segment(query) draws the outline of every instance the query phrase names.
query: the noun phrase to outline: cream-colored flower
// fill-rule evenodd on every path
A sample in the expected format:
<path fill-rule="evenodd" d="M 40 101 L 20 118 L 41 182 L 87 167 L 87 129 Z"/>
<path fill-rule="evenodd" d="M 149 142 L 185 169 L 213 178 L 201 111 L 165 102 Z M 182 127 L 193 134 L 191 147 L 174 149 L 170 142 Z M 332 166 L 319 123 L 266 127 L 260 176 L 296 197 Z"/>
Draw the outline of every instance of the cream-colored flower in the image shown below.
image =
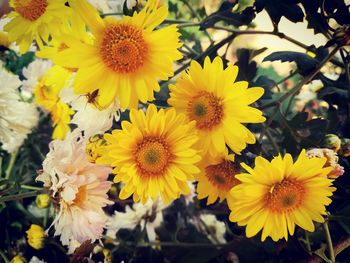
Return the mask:
<path fill-rule="evenodd" d="M 82 243 L 87 240 L 95 241 L 101 237 L 107 218 L 102 208 L 107 205 L 112 203 L 108 198 L 107 193 L 112 183 L 106 180 L 111 170 L 109 167 L 90 163 L 85 150 L 86 142 L 79 130 L 75 130 L 69 134 L 65 140 L 55 140 L 50 143 L 50 150 L 43 163 L 43 171 L 36 179 L 43 182 L 45 186 L 52 192 L 52 197 L 56 202 L 58 213 L 52 224 L 55 228 L 55 235 L 59 235 L 63 245 L 71 246 L 74 242 Z"/>
<path fill-rule="evenodd" d="M 27 92 L 32 92 L 34 88 L 41 79 L 44 76 L 48 69 L 52 67 L 52 63 L 48 60 L 38 59 L 36 59 L 26 67 L 22 70 L 23 75 L 25 79 L 22 83 L 22 90 L 26 91 Z"/>
<path fill-rule="evenodd" d="M 113 126 L 113 121 L 119 121 L 120 117 L 120 105 L 117 99 L 111 105 L 105 109 L 101 109 L 98 105 L 94 100 L 93 96 L 99 96 L 92 94 L 85 96 L 78 95 L 74 94 L 72 87 L 68 87 L 63 89 L 60 95 L 62 101 L 69 104 L 74 111 L 76 111 L 70 123 L 77 125 L 80 130 L 84 131 L 85 136 L 88 137 L 92 136 L 96 134 L 102 134 Z"/>
<path fill-rule="evenodd" d="M 0 77 L 1 81 L 0 86 L 0 140 L 3 149 L 10 153 L 16 151 L 22 144 L 27 136 L 33 128 L 37 126 L 38 120 L 38 113 L 34 104 L 21 101 L 19 94 L 17 89 L 21 86 L 21 82 L 18 77 L 7 71 L 0 64 Z"/>
<path fill-rule="evenodd" d="M 150 198 L 144 205 L 141 203 L 137 203 L 133 204 L 132 208 L 126 205 L 125 212 L 120 212 L 116 211 L 114 215 L 109 218 L 107 225 L 107 236 L 114 238 L 120 229 L 133 229 L 137 226 L 140 225 L 142 229 L 146 228 L 147 233 L 149 241 L 156 241 L 156 236 L 155 229 L 160 226 L 163 220 L 162 211 L 166 206 L 159 197 L 154 203 Z"/>
<path fill-rule="evenodd" d="M 207 214 L 201 214 L 199 218 L 200 222 L 194 223 L 198 230 L 204 232 L 207 236 L 210 241 L 217 244 L 221 244 L 226 243 L 226 240 L 224 236 L 226 232 L 226 226 L 224 222 L 217 220 L 216 216 L 215 215 Z"/>

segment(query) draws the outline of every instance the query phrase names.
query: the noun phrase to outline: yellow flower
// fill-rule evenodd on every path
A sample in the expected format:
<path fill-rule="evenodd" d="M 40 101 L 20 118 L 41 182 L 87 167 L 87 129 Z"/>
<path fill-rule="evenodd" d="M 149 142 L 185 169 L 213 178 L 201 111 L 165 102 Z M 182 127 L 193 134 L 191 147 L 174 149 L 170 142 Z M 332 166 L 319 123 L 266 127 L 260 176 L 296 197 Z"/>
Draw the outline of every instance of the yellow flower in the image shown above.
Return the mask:
<path fill-rule="evenodd" d="M 288 233 L 293 236 L 296 224 L 307 231 L 313 232 L 315 228 L 313 221 L 320 222 L 325 222 L 322 215 L 326 215 L 326 206 L 331 203 L 330 197 L 335 189 L 332 185 L 332 181 L 326 177 L 332 168 L 323 168 L 327 160 L 326 158 L 308 158 L 304 149 L 294 164 L 290 154 L 286 154 L 283 158 L 279 155 L 270 162 L 260 156 L 255 159 L 255 168 L 253 169 L 244 164 L 240 164 L 248 173 L 236 175 L 236 178 L 242 182 L 233 188 L 227 198 L 230 209 L 231 209 L 230 220 L 237 223 L 241 226 L 246 225 L 246 236 L 251 237 L 255 235 L 262 229 L 262 233 L 261 240 L 264 241 L 268 235 L 275 241 L 284 238 L 288 241 Z"/>
<path fill-rule="evenodd" d="M 72 14 L 72 11 L 69 7 L 65 6 L 65 0 L 10 0 L 10 6 L 15 10 L 7 16 L 12 19 L 4 26 L 4 30 L 8 32 L 8 37 L 11 42 L 15 42 L 19 45 L 21 54 L 22 53 L 26 52 L 29 48 L 34 38 L 39 46 L 43 46 L 43 42 L 47 42 L 50 36 L 60 35 L 68 30 L 70 26 L 69 19 Z"/>
<path fill-rule="evenodd" d="M 177 112 L 182 112 L 186 114 L 188 120 L 195 120 L 198 133 L 200 138 L 198 148 L 202 150 L 204 155 L 209 154 L 214 157 L 218 153 L 225 153 L 225 142 L 237 155 L 245 148 L 247 143 L 252 144 L 256 141 L 254 136 L 242 123 L 259 123 L 265 121 L 262 112 L 248 105 L 254 102 L 262 96 L 265 91 L 261 88 L 248 88 L 248 83 L 244 81 L 234 82 L 238 73 L 238 67 L 230 65 L 224 70 L 222 61 L 220 57 L 216 57 L 212 63 L 208 57 L 206 57 L 203 69 L 196 61 L 192 61 L 188 72 L 183 74 L 181 78 L 177 80 L 176 84 L 169 86 L 171 92 L 168 103 L 176 108 Z"/>
<path fill-rule="evenodd" d="M 4 47 L 8 48 L 9 47 L 11 43 L 8 38 L 8 34 L 4 32 L 0 32 L 0 47 Z"/>
<path fill-rule="evenodd" d="M 35 102 L 40 106 L 47 110 L 51 113 L 51 118 L 53 122 L 54 129 L 52 137 L 54 139 L 64 139 L 67 133 L 70 129 L 69 124 L 71 120 L 71 116 L 74 112 L 68 105 L 62 102 L 59 96 L 60 92 L 67 84 L 71 76 L 71 75 L 67 70 L 63 68 L 58 66 L 54 66 L 48 70 L 39 82 L 34 88 Z"/>
<path fill-rule="evenodd" d="M 91 137 L 90 136 L 89 140 L 86 145 L 86 150 L 88 157 L 89 162 L 94 163 L 96 162 L 97 158 L 101 157 L 100 156 L 98 149 L 102 146 L 106 144 L 106 142 L 101 135 L 96 135 Z"/>
<path fill-rule="evenodd" d="M 16 255 L 10 262 L 11 263 L 25 263 L 26 261 L 24 257 L 20 255 Z"/>
<path fill-rule="evenodd" d="M 38 225 L 34 224 L 32 224 L 29 229 L 29 230 L 26 231 L 27 234 L 28 244 L 35 249 L 39 250 L 40 249 L 43 247 L 45 238 L 45 234 L 43 228 Z"/>
<path fill-rule="evenodd" d="M 104 138 L 107 142 L 107 146 L 101 148 L 102 157 L 98 159 L 96 163 L 109 164 L 115 167 L 114 172 L 116 175 L 113 181 L 125 183 L 118 196 L 122 199 L 126 199 L 132 195 L 135 202 L 140 200 L 144 203 L 148 202 L 149 196 L 155 201 L 159 193 L 166 204 L 180 196 L 180 194 L 189 194 L 190 190 L 187 181 L 195 179 L 193 175 L 199 172 L 198 168 L 195 164 L 201 159 L 192 146 L 198 139 L 197 135 L 193 132 L 194 122 L 187 123 L 183 114 L 177 115 L 175 109 L 170 109 L 166 111 L 162 109 L 158 111 L 154 105 L 150 105 L 147 110 L 146 114 L 141 110 L 138 111 L 134 109 L 130 111 L 130 122 L 126 121 L 122 121 L 122 130 L 115 130 L 110 134 L 105 134 Z"/>
<path fill-rule="evenodd" d="M 234 162 L 234 157 L 231 153 L 230 156 L 227 151 L 225 154 L 221 154 L 213 158 L 207 158 L 203 159 L 200 166 L 202 172 L 195 176 L 198 182 L 197 187 L 197 199 L 203 199 L 208 197 L 207 201 L 207 205 L 212 204 L 219 198 L 220 202 L 226 199 L 227 195 L 232 188 L 240 182 L 234 176 L 239 172 L 239 168 Z"/>
<path fill-rule="evenodd" d="M 182 57 L 178 49 L 181 45 L 179 41 L 179 34 L 175 25 L 167 26 L 160 29 L 154 29 L 163 22 L 167 16 L 168 12 L 165 6 L 157 8 L 155 0 L 149 0 L 146 5 L 139 13 L 135 12 L 132 17 L 125 17 L 119 20 L 113 17 L 101 18 L 96 10 L 84 0 L 69 1 L 72 8 L 81 14 L 95 39 L 91 44 L 77 41 L 73 38 L 67 39 L 68 48 L 55 57 L 54 62 L 65 67 L 78 69 L 74 83 L 74 89 L 77 94 L 87 94 L 99 89 L 99 95 L 96 102 L 103 108 L 107 108 L 118 96 L 122 108 L 137 107 L 139 100 L 144 103 L 154 99 L 153 91 L 159 91 L 160 87 L 157 80 L 164 80 L 173 75 L 173 62 Z"/>
<path fill-rule="evenodd" d="M 38 208 L 44 208 L 48 207 L 48 206 L 50 202 L 50 198 L 48 194 L 39 194 L 36 198 L 36 200 L 35 201 Z"/>

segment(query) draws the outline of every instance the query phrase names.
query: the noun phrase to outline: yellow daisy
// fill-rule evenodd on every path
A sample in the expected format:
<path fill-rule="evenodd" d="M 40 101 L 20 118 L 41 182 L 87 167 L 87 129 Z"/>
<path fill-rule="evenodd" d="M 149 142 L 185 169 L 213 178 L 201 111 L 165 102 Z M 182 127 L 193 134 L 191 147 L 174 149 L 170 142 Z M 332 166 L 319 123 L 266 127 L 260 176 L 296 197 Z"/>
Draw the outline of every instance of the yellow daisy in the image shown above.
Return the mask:
<path fill-rule="evenodd" d="M 178 29 L 173 25 L 155 29 L 167 17 L 168 11 L 165 5 L 157 9 L 156 0 L 149 0 L 144 8 L 139 13 L 135 12 L 132 17 L 125 17 L 119 20 L 113 17 L 101 18 L 96 10 L 84 0 L 69 1 L 72 8 L 82 15 L 94 38 L 93 43 L 84 43 L 73 38 L 67 40 L 69 48 L 63 51 L 54 59 L 55 63 L 66 67 L 78 69 L 74 83 L 74 89 L 76 94 L 87 94 L 99 89 L 98 103 L 102 108 L 106 108 L 118 97 L 123 108 L 137 107 L 139 100 L 144 103 L 154 99 L 153 91 L 159 91 L 160 87 L 158 83 L 159 79 L 164 80 L 173 75 L 173 62 L 181 58 L 181 53 L 177 50 L 180 46 Z"/>
<path fill-rule="evenodd" d="M 199 169 L 195 164 L 201 159 L 197 152 L 192 146 L 198 139 L 197 135 L 193 132 L 194 122 L 187 123 L 183 114 L 177 115 L 175 109 L 170 109 L 166 111 L 162 109 L 158 111 L 154 105 L 150 105 L 147 110 L 146 114 L 141 110 L 132 109 L 130 113 L 130 122 L 126 121 L 122 121 L 122 130 L 115 130 L 110 134 L 105 134 L 104 137 L 108 145 L 101 148 L 101 158 L 97 159 L 97 163 L 108 164 L 115 167 L 114 172 L 116 175 L 113 181 L 125 183 L 119 195 L 120 199 L 126 199 L 132 195 L 135 202 L 140 200 L 144 203 L 148 202 L 149 196 L 155 201 L 159 193 L 166 204 L 179 197 L 180 194 L 189 194 L 190 190 L 187 181 L 194 179 L 194 174 L 198 173 Z"/>
<path fill-rule="evenodd" d="M 239 168 L 234 162 L 234 155 L 230 154 L 230 156 L 226 150 L 226 154 L 220 154 L 215 157 L 207 158 L 203 159 L 200 165 L 201 171 L 202 172 L 195 176 L 198 182 L 197 187 L 197 199 L 203 199 L 207 197 L 207 205 L 214 203 L 218 198 L 220 202 L 226 199 L 227 195 L 232 188 L 240 182 L 234 177 L 239 172 Z"/>
<path fill-rule="evenodd" d="M 35 102 L 40 106 L 47 110 L 51 113 L 51 118 L 53 122 L 54 129 L 52 137 L 54 139 L 64 139 L 67 133 L 70 129 L 69 124 L 71 120 L 71 116 L 74 112 L 68 105 L 62 102 L 59 96 L 60 92 L 67 84 L 71 75 L 67 70 L 63 68 L 58 66 L 54 66 L 48 70 L 39 82 L 34 88 Z"/>
<path fill-rule="evenodd" d="M 328 159 L 324 158 L 308 158 L 303 150 L 294 164 L 290 154 L 286 154 L 283 159 L 281 156 L 276 157 L 270 162 L 260 156 L 255 159 L 255 167 L 253 169 L 242 163 L 242 167 L 249 172 L 235 176 L 241 183 L 234 187 L 227 198 L 230 209 L 231 209 L 230 220 L 237 223 L 241 226 L 246 225 L 246 236 L 251 237 L 255 235 L 262 229 L 262 233 L 261 240 L 264 241 L 268 235 L 275 241 L 284 238 L 288 241 L 288 233 L 293 236 L 296 224 L 307 231 L 314 231 L 315 227 L 313 221 L 320 222 L 325 222 L 322 215 L 326 215 L 326 206 L 331 203 L 330 197 L 335 189 L 332 185 L 332 181 L 326 177 L 332 168 L 322 168 Z"/>
<path fill-rule="evenodd" d="M 61 34 L 68 31 L 70 26 L 70 18 L 72 14 L 72 11 L 69 7 L 65 6 L 66 0 L 11 0 L 10 5 L 14 10 L 8 16 L 12 20 L 4 26 L 4 30 L 8 32 L 8 37 L 11 42 L 16 42 L 19 46 L 21 53 L 25 53 L 29 48 L 33 40 L 35 39 L 39 46 L 43 46 L 43 42 L 47 42 L 50 36 L 60 35 Z"/>
<path fill-rule="evenodd" d="M 206 57 L 203 69 L 196 61 L 192 61 L 189 69 L 175 84 L 169 86 L 171 92 L 168 101 L 178 112 L 182 112 L 186 114 L 188 120 L 195 120 L 198 133 L 200 138 L 198 148 L 202 149 L 204 155 L 209 154 L 214 157 L 218 153 L 225 153 L 225 142 L 237 155 L 245 148 L 247 143 L 254 144 L 256 140 L 254 136 L 242 123 L 258 123 L 266 121 L 261 111 L 249 106 L 263 95 L 264 91 L 262 88 L 248 88 L 248 82 L 244 81 L 234 82 L 238 73 L 238 67 L 230 65 L 225 69 L 223 69 L 223 63 L 220 57 L 217 57 L 211 62 L 209 57 Z"/>

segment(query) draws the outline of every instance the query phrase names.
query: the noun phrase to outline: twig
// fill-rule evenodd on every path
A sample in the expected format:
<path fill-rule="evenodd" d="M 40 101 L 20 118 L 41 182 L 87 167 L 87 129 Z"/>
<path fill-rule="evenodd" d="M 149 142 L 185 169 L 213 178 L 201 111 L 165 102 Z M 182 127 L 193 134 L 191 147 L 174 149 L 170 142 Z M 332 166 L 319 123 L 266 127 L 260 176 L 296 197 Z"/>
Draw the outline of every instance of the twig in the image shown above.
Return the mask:
<path fill-rule="evenodd" d="M 279 103 L 281 103 L 289 97 L 298 92 L 302 87 L 313 79 L 319 72 L 324 65 L 338 52 L 339 48 L 340 47 L 336 47 L 329 53 L 327 57 L 323 59 L 320 63 L 309 75 L 302 79 L 302 81 L 292 89 L 290 90 L 282 96 L 277 100 L 267 104 L 260 107 L 260 111 L 261 110 L 276 106 Z"/>
<path fill-rule="evenodd" d="M 37 195 L 45 192 L 47 190 L 43 190 L 39 191 L 34 191 L 21 193 L 14 195 L 5 196 L 0 198 L 0 203 L 3 202 L 13 201 L 20 200 L 26 198 L 33 197 L 37 196 Z"/>

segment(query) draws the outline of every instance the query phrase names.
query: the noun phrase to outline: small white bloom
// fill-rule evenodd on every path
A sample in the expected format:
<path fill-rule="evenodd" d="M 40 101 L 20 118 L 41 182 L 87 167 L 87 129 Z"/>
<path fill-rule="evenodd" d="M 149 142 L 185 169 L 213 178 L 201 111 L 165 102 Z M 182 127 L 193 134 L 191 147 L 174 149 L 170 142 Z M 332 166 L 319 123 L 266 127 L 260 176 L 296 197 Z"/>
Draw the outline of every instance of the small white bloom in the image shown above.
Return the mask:
<path fill-rule="evenodd" d="M 21 82 L 18 77 L 9 72 L 0 65 L 0 77 L 1 81 L 0 88 L 0 141 L 2 144 L 2 148 L 8 152 L 11 153 L 18 149 L 22 144 L 27 136 L 33 128 L 37 126 L 38 120 L 38 111 L 33 103 L 27 103 L 20 100 L 19 94 L 17 89 L 21 86 Z"/>
<path fill-rule="evenodd" d="M 118 99 L 106 109 L 100 110 L 96 106 L 91 103 L 88 103 L 88 99 L 87 96 L 78 95 L 74 94 L 73 89 L 70 87 L 63 89 L 60 95 L 62 101 L 71 105 L 72 109 L 76 111 L 70 123 L 76 124 L 80 130 L 84 131 L 84 133 L 87 138 L 96 134 L 101 134 L 111 128 L 113 124 L 113 120 L 119 121 L 120 117 L 120 105 Z"/>
<path fill-rule="evenodd" d="M 126 2 L 126 6 L 129 10 L 133 8 L 137 4 L 137 0 L 108 0 L 108 4 L 112 12 L 122 12 L 123 10 L 124 3 Z"/>
<path fill-rule="evenodd" d="M 48 60 L 38 59 L 36 59 L 25 68 L 23 68 L 22 72 L 25 79 L 22 83 L 22 90 L 28 92 L 32 92 L 35 86 L 41 79 L 47 71 L 48 69 L 52 67 L 52 63 Z"/>
<path fill-rule="evenodd" d="M 226 243 L 226 240 L 224 236 L 226 232 L 226 226 L 224 222 L 217 220 L 216 216 L 215 215 L 207 214 L 200 214 L 200 219 L 204 225 L 204 231 L 207 235 L 209 240 L 214 243 L 220 243 L 218 244 Z"/>
<path fill-rule="evenodd" d="M 163 220 L 162 210 L 167 206 L 159 198 L 154 202 L 150 199 L 146 204 L 138 203 L 133 204 L 132 208 L 126 205 L 125 212 L 120 212 L 116 211 L 114 215 L 110 217 L 107 223 L 107 237 L 115 238 L 117 232 L 121 229 L 133 229 L 139 225 L 143 228 L 146 228 L 148 239 L 152 242 L 156 240 L 156 236 L 155 229 L 160 226 Z"/>
<path fill-rule="evenodd" d="M 38 257 L 34 256 L 33 256 L 29 262 L 30 263 L 47 263 L 43 260 L 40 260 Z"/>
<path fill-rule="evenodd" d="M 99 11 L 103 13 L 107 13 L 111 12 L 111 10 L 108 4 L 108 0 L 88 0 L 88 2 L 92 5 Z"/>

